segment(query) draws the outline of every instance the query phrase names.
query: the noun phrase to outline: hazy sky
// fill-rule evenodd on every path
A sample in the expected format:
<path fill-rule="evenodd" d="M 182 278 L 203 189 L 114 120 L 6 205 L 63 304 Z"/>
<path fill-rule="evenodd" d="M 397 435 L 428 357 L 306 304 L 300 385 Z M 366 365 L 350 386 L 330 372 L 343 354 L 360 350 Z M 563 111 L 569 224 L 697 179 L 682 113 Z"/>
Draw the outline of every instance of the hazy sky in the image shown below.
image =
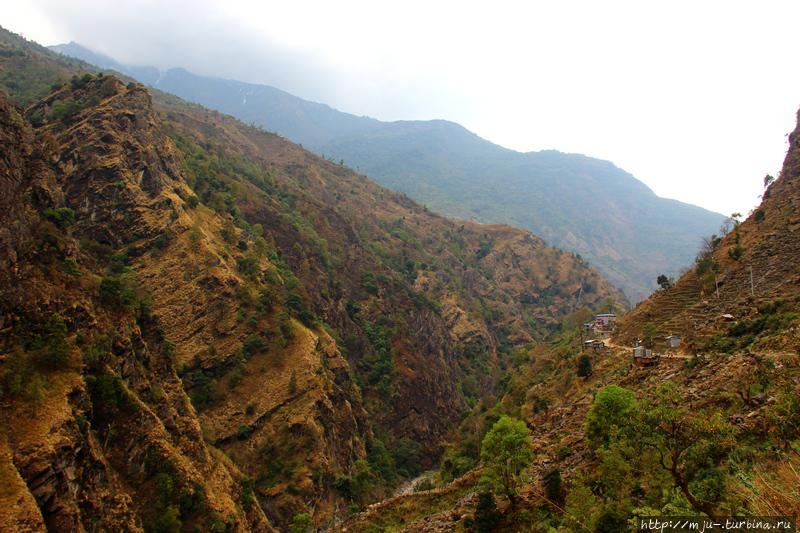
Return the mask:
<path fill-rule="evenodd" d="M 728 214 L 734 211 L 746 212 L 757 203 L 764 174 L 779 172 L 800 101 L 800 71 L 797 67 L 800 1 L 584 1 L 511 2 L 417 1 L 392 2 L 343 0 L 335 1 L 147 1 L 35 0 L 5 3 L 0 24 L 45 45 L 74 41 L 126 63 L 165 67 L 182 66 L 197 73 L 270 84 L 307 99 L 324 102 L 344 111 L 386 120 L 443 118 L 458 122 L 490 141 L 521 151 L 555 148 L 610 160 L 651 186 L 657 193 Z"/>

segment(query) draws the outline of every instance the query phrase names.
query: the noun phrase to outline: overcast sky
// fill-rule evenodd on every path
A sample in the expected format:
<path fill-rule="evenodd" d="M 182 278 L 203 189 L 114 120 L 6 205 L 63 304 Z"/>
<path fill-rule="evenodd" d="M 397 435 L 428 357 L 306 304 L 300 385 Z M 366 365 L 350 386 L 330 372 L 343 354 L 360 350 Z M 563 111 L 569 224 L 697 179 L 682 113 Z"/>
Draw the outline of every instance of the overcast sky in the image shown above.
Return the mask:
<path fill-rule="evenodd" d="M 0 25 L 48 46 L 73 40 L 125 63 L 187 68 L 193 72 L 276 86 L 300 97 L 325 103 L 341 110 L 386 120 L 442 118 L 457 121 L 486 139 L 520 151 L 555 149 L 608 159 L 641 179 L 660 195 L 693 203 L 726 214 L 749 211 L 758 201 L 764 174 L 779 171 L 800 102 L 800 71 L 797 67 L 800 1 L 606 1 L 488 2 L 413 0 L 394 2 L 341 0 L 335 1 L 148 1 L 32 0 L 5 3 Z"/>

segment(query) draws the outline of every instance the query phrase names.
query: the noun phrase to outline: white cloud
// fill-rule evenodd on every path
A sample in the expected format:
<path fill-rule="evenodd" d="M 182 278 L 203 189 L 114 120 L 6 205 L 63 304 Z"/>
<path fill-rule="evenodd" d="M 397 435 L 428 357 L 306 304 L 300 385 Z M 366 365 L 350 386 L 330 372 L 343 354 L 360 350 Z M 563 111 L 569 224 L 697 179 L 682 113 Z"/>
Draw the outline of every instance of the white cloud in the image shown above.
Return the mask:
<path fill-rule="evenodd" d="M 800 73 L 793 65 L 800 2 L 676 1 L 668 2 L 470 2 L 409 0 L 404 3 L 348 0 L 338 1 L 252 2 L 241 0 L 187 2 L 123 1 L 114 2 L 41 0 L 8 6 L 4 24 L 48 45 L 72 39 L 126 62 L 186 67 L 197 72 L 270 84 L 353 113 L 371 115 L 385 120 L 445 118 L 459 122 L 491 141 L 523 151 L 553 148 L 609 159 L 637 176 L 659 193 L 726 213 L 749 210 L 756 203 L 763 174 L 779 170 L 800 97 Z"/>

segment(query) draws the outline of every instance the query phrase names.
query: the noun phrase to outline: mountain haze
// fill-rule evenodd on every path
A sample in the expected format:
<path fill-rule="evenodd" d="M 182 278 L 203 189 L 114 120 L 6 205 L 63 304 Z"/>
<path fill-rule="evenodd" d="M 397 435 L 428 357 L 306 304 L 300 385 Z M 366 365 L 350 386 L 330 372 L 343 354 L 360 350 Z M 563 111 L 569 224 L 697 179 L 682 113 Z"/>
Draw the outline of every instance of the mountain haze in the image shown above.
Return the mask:
<path fill-rule="evenodd" d="M 488 223 L 505 223 L 527 228 L 554 245 L 581 254 L 634 300 L 642 299 L 654 289 L 658 274 L 674 275 L 692 260 L 702 238 L 716 231 L 725 218 L 720 215 L 682 202 L 661 198 L 630 174 L 608 162 L 581 155 L 549 151 L 521 153 L 490 143 L 455 123 L 441 120 L 384 122 L 337 111 L 325 105 L 307 101 L 271 87 L 196 75 L 180 68 L 158 73 L 150 67 L 130 67 L 96 54 L 75 43 L 53 47 L 57 51 L 103 67 L 118 70 L 152 86 L 276 132 L 324 156 L 358 169 L 383 185 L 405 193 L 437 211 L 453 216 Z"/>

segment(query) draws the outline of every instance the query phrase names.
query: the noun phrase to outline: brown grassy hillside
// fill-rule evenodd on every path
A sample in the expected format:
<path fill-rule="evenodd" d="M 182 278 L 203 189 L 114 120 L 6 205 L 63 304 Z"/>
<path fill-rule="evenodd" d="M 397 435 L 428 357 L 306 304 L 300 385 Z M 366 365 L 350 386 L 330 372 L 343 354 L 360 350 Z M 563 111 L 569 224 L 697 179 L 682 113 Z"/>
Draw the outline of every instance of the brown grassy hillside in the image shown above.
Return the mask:
<path fill-rule="evenodd" d="M 17 502 L 3 524 L 46 523 L 52 528 L 167 529 L 176 525 L 219 530 L 270 530 L 269 521 L 284 527 L 299 512 L 310 512 L 317 524 L 330 524 L 375 498 L 400 479 L 434 463 L 451 430 L 470 405 L 492 395 L 513 349 L 549 332 L 577 305 L 611 309 L 625 298 L 574 255 L 554 250 L 530 233 L 503 226 L 484 226 L 447 220 L 341 166 L 319 158 L 280 138 L 173 98 L 150 94 L 140 85 L 92 75 L 57 81 L 73 67 L 10 34 L 3 33 L 0 72 L 9 81 L 17 71 L 34 72 L 52 91 L 23 110 L 3 102 L 4 140 L 0 283 L 2 404 L 5 433 L 2 470 Z M 23 76 L 6 87 L 18 103 L 36 92 Z"/>
<path fill-rule="evenodd" d="M 79 530 L 92 527 L 114 530 L 135 530 L 181 519 L 184 524 L 237 524 L 241 530 L 271 530 L 259 505 L 244 510 L 240 502 L 242 474 L 233 465 L 220 462 L 203 440 L 200 424 L 172 364 L 172 346 L 162 330 L 145 293 L 121 258 L 111 255 L 112 245 L 93 240 L 93 234 L 147 240 L 187 217 L 173 187 L 180 187 L 169 158 L 159 154 L 159 144 L 167 140 L 152 129 L 152 115 L 140 114 L 140 124 L 129 133 L 129 149 L 118 151 L 93 146 L 89 135 L 75 153 L 69 147 L 75 131 L 112 129 L 128 106 L 148 96 L 139 91 L 122 98 L 123 85 L 111 78 L 95 82 L 107 96 L 73 122 L 35 132 L 3 98 L 0 102 L 4 139 L 2 234 L 2 326 L 3 446 L 12 460 L 2 466 L 4 479 L 23 479 L 25 490 L 16 494 L 20 502 L 38 502 L 38 511 L 24 505 L 4 517 L 4 528 L 17 529 Z M 160 161 L 142 189 L 134 166 L 152 155 Z M 79 193 L 83 210 L 64 207 L 82 186 L 91 190 Z M 74 175 L 75 163 L 83 157 L 87 174 Z M 123 205 L 131 212 L 126 218 L 113 208 Z"/>

